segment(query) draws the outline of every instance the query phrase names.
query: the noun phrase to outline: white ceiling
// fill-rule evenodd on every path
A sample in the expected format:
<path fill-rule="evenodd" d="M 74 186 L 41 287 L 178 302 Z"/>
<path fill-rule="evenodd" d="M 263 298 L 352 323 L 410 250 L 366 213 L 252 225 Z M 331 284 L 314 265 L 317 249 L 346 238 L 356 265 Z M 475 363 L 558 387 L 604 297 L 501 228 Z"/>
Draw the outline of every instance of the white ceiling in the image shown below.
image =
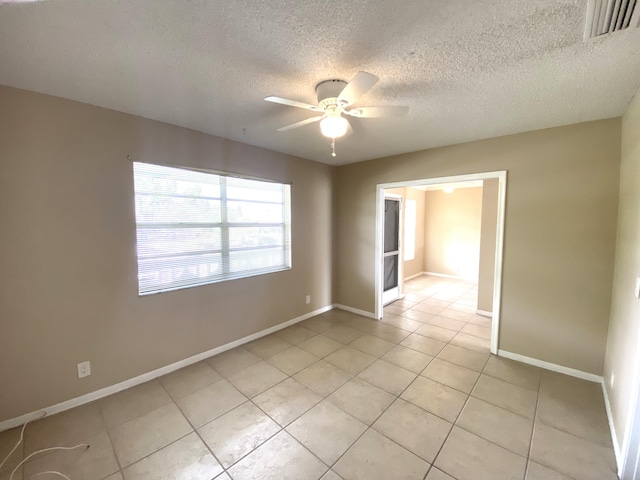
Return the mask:
<path fill-rule="evenodd" d="M 42 92 L 155 119 L 278 151 L 331 164 L 342 164 L 450 144 L 590 120 L 620 116 L 640 83 L 640 32 L 638 28 L 583 42 L 583 32 L 587 0 L 256 0 L 49 0 L 22 4 L 0 4 L 0 84 Z M 318 123 L 281 133 L 275 129 L 311 116 L 313 112 L 267 103 L 262 98 L 274 95 L 315 103 L 314 85 L 323 80 L 334 78 L 348 80 L 360 69 L 375 74 L 382 79 L 358 105 L 409 105 L 409 115 L 402 119 L 350 119 L 354 134 L 337 141 L 337 158 L 331 158 L 329 140 L 320 135 Z"/>

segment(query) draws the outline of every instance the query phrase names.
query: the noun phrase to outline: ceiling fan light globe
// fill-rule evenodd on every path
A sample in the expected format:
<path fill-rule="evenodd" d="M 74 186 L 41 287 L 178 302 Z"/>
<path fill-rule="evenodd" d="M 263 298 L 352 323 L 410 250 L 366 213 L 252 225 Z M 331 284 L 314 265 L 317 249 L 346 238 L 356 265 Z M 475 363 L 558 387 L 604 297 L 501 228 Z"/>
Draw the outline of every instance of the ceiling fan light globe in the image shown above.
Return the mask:
<path fill-rule="evenodd" d="M 330 116 L 325 118 L 320 122 L 320 126 L 321 132 L 325 137 L 332 138 L 338 138 L 343 136 L 346 134 L 348 127 L 348 121 L 344 117 L 340 116 Z"/>

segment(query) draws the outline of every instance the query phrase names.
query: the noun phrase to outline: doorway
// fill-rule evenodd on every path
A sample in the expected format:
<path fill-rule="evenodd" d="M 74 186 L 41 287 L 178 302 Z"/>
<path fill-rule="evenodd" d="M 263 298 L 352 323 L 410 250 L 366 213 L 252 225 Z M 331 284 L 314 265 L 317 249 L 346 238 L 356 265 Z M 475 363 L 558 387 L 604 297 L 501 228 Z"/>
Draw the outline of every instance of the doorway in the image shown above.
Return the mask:
<path fill-rule="evenodd" d="M 500 317 L 502 272 L 502 262 L 506 189 L 506 171 L 481 173 L 437 178 L 412 180 L 392 183 L 378 184 L 376 188 L 376 226 L 375 249 L 375 319 L 381 319 L 383 315 L 383 308 L 390 297 L 384 295 L 385 289 L 385 214 L 386 202 L 388 194 L 385 189 L 412 187 L 421 187 L 464 182 L 480 182 L 493 179 L 497 180 L 497 199 L 495 229 L 495 254 L 493 262 L 493 280 L 491 330 L 490 351 L 497 355 L 498 347 L 498 337 Z M 401 298 L 403 294 L 402 287 L 402 275 L 399 276 L 397 298 Z M 402 246 L 400 241 L 399 249 L 401 253 Z M 403 262 L 398 261 L 400 269 Z"/>

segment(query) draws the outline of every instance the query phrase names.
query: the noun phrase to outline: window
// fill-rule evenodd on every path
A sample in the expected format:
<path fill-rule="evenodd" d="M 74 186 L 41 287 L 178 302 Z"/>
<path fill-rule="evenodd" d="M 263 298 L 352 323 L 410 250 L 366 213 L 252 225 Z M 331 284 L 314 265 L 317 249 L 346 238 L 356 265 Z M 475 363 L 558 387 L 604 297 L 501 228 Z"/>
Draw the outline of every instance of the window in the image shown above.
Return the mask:
<path fill-rule="evenodd" d="M 417 218 L 416 209 L 416 201 L 407 198 L 405 208 L 405 216 L 404 257 L 404 261 L 415 260 L 416 225 Z"/>
<path fill-rule="evenodd" d="M 144 295 L 284 270 L 291 267 L 290 185 L 240 178 L 198 171 L 134 162 L 135 210 L 136 223 L 139 294 Z"/>

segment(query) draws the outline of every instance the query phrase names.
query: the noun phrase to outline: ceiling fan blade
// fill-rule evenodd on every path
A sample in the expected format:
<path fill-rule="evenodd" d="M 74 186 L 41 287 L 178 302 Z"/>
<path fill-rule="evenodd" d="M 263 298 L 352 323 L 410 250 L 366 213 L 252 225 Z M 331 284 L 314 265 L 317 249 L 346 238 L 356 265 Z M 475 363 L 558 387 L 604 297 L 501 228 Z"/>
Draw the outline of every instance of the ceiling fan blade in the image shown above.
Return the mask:
<path fill-rule="evenodd" d="M 268 96 L 263 100 L 279 104 L 316 111 L 322 111 L 322 109 L 318 106 L 306 103 L 274 96 Z"/>
<path fill-rule="evenodd" d="M 353 104 L 362 96 L 367 92 L 380 80 L 374 75 L 360 70 L 352 79 L 338 96 L 338 102 L 345 102 L 349 105 Z"/>
<path fill-rule="evenodd" d="M 279 128 L 278 131 L 286 131 L 319 121 L 325 117 L 326 116 L 322 115 L 320 116 L 311 117 L 309 118 L 295 123 L 290 125 Z"/>
<path fill-rule="evenodd" d="M 344 110 L 343 112 L 348 115 L 360 118 L 370 118 L 393 117 L 398 117 L 406 115 L 408 113 L 409 107 L 405 106 L 380 106 L 378 107 L 360 107 L 349 110 L 350 111 Z"/>

